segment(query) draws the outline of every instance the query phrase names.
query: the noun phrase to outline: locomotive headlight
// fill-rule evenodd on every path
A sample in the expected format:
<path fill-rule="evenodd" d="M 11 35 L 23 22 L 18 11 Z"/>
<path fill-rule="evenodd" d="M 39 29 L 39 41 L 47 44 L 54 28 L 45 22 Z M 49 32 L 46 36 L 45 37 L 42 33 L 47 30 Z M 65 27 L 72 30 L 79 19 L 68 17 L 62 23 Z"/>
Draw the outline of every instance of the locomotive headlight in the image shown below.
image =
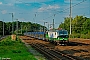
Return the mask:
<path fill-rule="evenodd" d="M 67 35 L 66 37 L 68 37 Z"/>

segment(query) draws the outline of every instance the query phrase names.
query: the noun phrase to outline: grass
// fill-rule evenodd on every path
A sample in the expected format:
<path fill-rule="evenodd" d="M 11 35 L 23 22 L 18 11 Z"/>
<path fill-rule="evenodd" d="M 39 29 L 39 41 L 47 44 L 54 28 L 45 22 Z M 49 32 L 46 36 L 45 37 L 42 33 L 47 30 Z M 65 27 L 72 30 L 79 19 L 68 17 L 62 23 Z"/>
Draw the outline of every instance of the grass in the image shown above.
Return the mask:
<path fill-rule="evenodd" d="M 44 57 L 45 56 L 41 54 L 36 50 L 29 45 L 27 43 L 26 45 L 30 52 L 34 55 L 36 59 L 41 60 L 48 60 Z"/>
<path fill-rule="evenodd" d="M 25 44 L 21 42 L 19 38 L 17 41 L 12 41 L 10 36 L 4 39 L 5 40 L 0 41 L 0 58 L 11 58 L 11 60 L 36 60 L 36 59 L 33 55 L 32 53 L 29 53 L 27 48 L 25 48 L 27 47 L 23 45 Z"/>

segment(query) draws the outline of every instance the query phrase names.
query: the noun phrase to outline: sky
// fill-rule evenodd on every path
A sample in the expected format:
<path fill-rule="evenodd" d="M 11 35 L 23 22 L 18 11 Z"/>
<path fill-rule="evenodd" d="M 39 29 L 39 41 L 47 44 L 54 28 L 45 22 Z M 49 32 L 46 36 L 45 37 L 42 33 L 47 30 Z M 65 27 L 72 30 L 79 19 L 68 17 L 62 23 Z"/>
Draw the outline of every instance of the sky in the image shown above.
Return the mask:
<path fill-rule="evenodd" d="M 0 0 L 0 20 L 6 22 L 12 22 L 12 18 L 11 14 L 12 12 L 14 16 L 13 21 L 16 21 L 17 19 L 22 22 L 28 22 L 37 23 L 43 25 L 44 25 L 44 23 L 44 22 L 48 22 L 48 23 L 46 23 L 45 25 L 47 28 L 49 22 L 49 25 L 50 24 L 52 24 L 54 18 L 55 26 L 55 28 L 59 28 L 58 27 L 61 22 L 64 22 L 64 18 L 67 17 L 69 17 L 70 13 L 70 0 Z M 90 19 L 90 0 L 71 0 L 72 9 L 71 7 L 72 12 L 72 16 L 73 18 L 77 15 L 82 15 L 86 17 L 89 17 Z"/>

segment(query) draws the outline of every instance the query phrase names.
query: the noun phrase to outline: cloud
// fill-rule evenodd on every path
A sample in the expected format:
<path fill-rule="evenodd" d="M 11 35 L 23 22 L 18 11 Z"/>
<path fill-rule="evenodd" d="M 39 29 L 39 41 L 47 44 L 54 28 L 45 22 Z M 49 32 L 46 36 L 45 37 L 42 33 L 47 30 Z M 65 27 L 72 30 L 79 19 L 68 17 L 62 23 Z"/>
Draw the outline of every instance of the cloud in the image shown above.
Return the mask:
<path fill-rule="evenodd" d="M 27 3 L 24 5 L 30 6 L 32 4 Z"/>
<path fill-rule="evenodd" d="M 61 8 L 57 5 L 52 5 L 54 6 L 50 5 L 47 5 L 49 6 L 39 8 L 38 11 L 41 12 L 50 10 L 55 9 Z"/>
<path fill-rule="evenodd" d="M 51 0 L 3 0 L 4 2 L 11 3 L 39 3 L 49 1 L 53 1 Z"/>
<path fill-rule="evenodd" d="M 51 0 L 14 0 L 18 3 L 37 3 L 49 1 L 53 1 Z"/>
<path fill-rule="evenodd" d="M 2 3 L 3 2 L 0 2 L 0 6 Z"/>
<path fill-rule="evenodd" d="M 3 10 L 2 12 L 1 10 L 2 14 L 6 14 L 7 12 L 7 10 Z"/>
<path fill-rule="evenodd" d="M 3 5 L 9 6 L 13 6 L 13 4 L 12 3 L 8 3 Z"/>
<path fill-rule="evenodd" d="M 13 6 L 13 3 L 8 3 L 6 2 L 2 3 L 4 2 L 0 2 L 0 6 L 1 5 L 5 6 L 3 5 L 8 6 Z"/>

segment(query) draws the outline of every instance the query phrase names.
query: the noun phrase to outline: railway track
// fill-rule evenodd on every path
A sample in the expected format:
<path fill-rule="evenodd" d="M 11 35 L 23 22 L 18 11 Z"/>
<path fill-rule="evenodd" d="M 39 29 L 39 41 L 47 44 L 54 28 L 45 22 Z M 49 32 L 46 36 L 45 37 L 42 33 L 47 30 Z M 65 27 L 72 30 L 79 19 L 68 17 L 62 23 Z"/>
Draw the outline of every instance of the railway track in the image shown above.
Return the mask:
<path fill-rule="evenodd" d="M 69 55 L 64 53 L 61 51 L 56 50 L 53 48 L 49 47 L 46 45 L 38 43 L 31 43 L 30 45 L 40 52 L 45 55 L 48 60 L 80 60 L 80 59 L 74 56 Z"/>
<path fill-rule="evenodd" d="M 48 49 L 43 48 L 43 46 L 40 46 L 42 45 L 32 43 L 31 46 L 33 47 L 42 53 L 46 56 L 48 60 L 50 59 L 51 60 L 62 60 L 53 54 L 51 53 L 50 53 Z"/>

